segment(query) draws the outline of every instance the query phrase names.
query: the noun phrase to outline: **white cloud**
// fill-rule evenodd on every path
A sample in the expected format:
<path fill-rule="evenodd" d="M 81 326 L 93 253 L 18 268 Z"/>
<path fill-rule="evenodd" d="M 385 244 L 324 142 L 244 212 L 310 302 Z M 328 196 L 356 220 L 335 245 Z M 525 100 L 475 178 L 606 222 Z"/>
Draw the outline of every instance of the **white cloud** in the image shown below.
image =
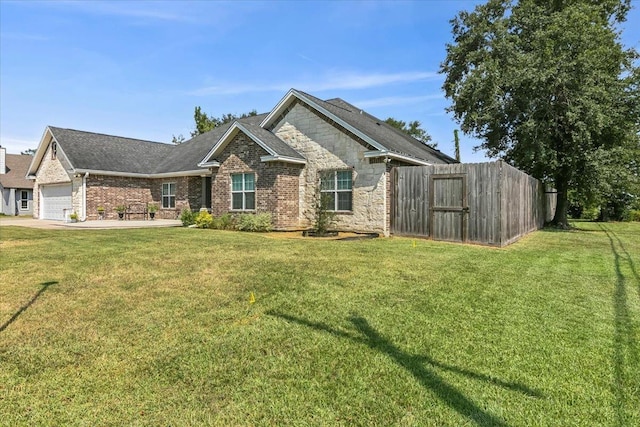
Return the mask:
<path fill-rule="evenodd" d="M 399 84 L 403 84 L 442 78 L 438 73 L 418 71 L 414 72 L 390 73 L 364 73 L 342 72 L 331 73 L 321 78 L 312 80 L 284 81 L 262 84 L 258 83 L 244 84 L 230 83 L 214 85 L 200 88 L 187 92 L 188 95 L 198 96 L 239 94 L 261 92 L 282 92 L 292 88 L 313 92 L 319 92 L 331 90 L 345 90 L 364 89 Z"/>

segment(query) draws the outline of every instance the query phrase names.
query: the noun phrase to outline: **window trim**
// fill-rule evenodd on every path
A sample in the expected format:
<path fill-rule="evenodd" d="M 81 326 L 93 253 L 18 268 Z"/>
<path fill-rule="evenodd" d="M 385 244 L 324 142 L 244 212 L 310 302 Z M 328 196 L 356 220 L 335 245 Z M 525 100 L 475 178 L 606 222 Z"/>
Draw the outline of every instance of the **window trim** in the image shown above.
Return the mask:
<path fill-rule="evenodd" d="M 20 200 L 21 204 L 20 205 L 20 210 L 28 210 L 29 208 L 28 204 L 29 200 L 29 194 L 27 190 L 21 190 L 20 195 L 21 196 L 19 200 Z"/>
<path fill-rule="evenodd" d="M 54 160 L 57 158 L 57 141 L 53 140 L 51 144 L 51 159 Z"/>
<path fill-rule="evenodd" d="M 231 191 L 230 204 L 230 210 L 235 211 L 252 212 L 256 210 L 256 176 L 255 172 L 242 172 L 238 173 L 230 173 L 230 187 Z M 242 190 L 233 190 L 233 176 L 242 176 Z M 234 194 L 242 194 L 242 208 L 234 208 L 233 199 Z M 249 175 L 253 176 L 253 190 L 246 190 L 246 181 L 245 177 Z M 253 208 L 246 208 L 246 195 L 251 193 L 253 194 Z"/>
<path fill-rule="evenodd" d="M 176 191 L 177 187 L 175 181 L 171 182 L 166 182 L 162 183 L 161 194 L 161 209 L 175 209 L 176 205 Z M 167 189 L 167 193 L 165 193 L 165 185 Z M 173 192 L 170 191 L 173 185 Z M 173 206 L 171 206 L 171 201 L 173 201 Z M 165 201 L 167 202 L 165 207 Z"/>
<path fill-rule="evenodd" d="M 353 169 L 330 169 L 328 170 L 322 170 L 319 175 L 320 177 L 318 185 L 320 189 L 320 193 L 326 193 L 333 194 L 334 204 L 333 209 L 328 209 L 328 211 L 338 213 L 353 213 Z M 351 174 L 350 189 L 338 189 L 338 174 L 341 172 L 348 172 Z M 338 209 L 338 193 L 350 193 L 350 201 L 351 209 L 347 210 L 342 209 Z M 333 189 L 325 190 L 322 189 L 322 185 L 323 175 L 328 174 L 333 174 Z"/>

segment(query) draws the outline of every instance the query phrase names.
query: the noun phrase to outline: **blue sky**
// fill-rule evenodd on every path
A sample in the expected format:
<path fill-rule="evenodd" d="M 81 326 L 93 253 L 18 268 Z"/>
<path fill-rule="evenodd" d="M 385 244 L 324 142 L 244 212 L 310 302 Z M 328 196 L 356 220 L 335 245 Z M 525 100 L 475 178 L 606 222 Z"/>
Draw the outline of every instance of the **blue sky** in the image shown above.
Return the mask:
<path fill-rule="evenodd" d="M 259 2 L 85 1 L 23 1 L 17 2 L 0 0 L 0 142 L 11 154 L 36 147 L 47 125 L 166 142 L 179 133 L 188 136 L 193 127 L 193 112 L 196 105 L 211 115 L 271 110 L 292 86 L 324 99 L 340 97 L 378 117 L 420 121 L 445 153 L 453 154 L 453 130 L 458 126 L 444 110 L 449 103 L 440 89 L 444 78 L 436 72 L 445 56 L 445 44 L 451 40 L 450 20 L 460 10 L 471 10 L 479 1 L 338 2 L 286 1 Z M 622 36 L 626 44 L 640 48 L 640 14 L 636 8 L 630 14 Z M 478 141 L 461 134 L 462 161 L 487 161 L 482 152 L 472 152 Z"/>

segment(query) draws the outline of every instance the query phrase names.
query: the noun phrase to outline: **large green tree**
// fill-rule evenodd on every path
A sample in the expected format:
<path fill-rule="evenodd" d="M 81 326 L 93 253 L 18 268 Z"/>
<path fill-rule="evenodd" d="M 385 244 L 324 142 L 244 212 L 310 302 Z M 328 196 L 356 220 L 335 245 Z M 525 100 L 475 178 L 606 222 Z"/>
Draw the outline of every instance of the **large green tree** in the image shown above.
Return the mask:
<path fill-rule="evenodd" d="M 440 69 L 446 76 L 443 87 L 452 104 L 449 109 L 460 124 L 462 131 L 482 139 L 480 147 L 493 157 L 499 157 L 540 179 L 553 184 L 558 192 L 558 204 L 553 223 L 567 227 L 567 192 L 572 189 L 594 190 L 594 178 L 606 179 L 607 168 L 603 162 L 616 152 L 624 152 L 636 142 L 640 124 L 639 113 L 637 53 L 623 46 L 620 39 L 619 24 L 624 21 L 630 6 L 630 0 L 521 0 L 517 2 L 505 0 L 490 0 L 469 12 L 461 12 L 452 20 L 453 42 L 447 45 L 447 55 Z"/>
<path fill-rule="evenodd" d="M 191 136 L 194 137 L 198 135 L 209 131 L 217 127 L 234 121 L 240 118 L 244 118 L 257 115 L 257 111 L 253 110 L 247 113 L 244 113 L 239 116 L 231 113 L 224 114 L 220 117 L 209 116 L 206 113 L 202 111 L 200 106 L 196 106 L 194 113 L 194 119 L 196 127 L 194 131 L 191 132 Z"/>
<path fill-rule="evenodd" d="M 224 114 L 220 117 L 210 116 L 207 113 L 203 112 L 200 106 L 196 106 L 194 110 L 194 114 L 195 130 L 191 132 L 191 137 L 194 137 L 212 130 L 217 127 L 234 121 L 238 119 L 257 115 L 257 111 L 252 109 L 249 113 L 244 113 L 239 116 L 231 113 Z M 172 144 L 180 144 L 186 141 L 186 139 L 182 134 L 172 136 Z"/>
<path fill-rule="evenodd" d="M 435 149 L 437 147 L 437 143 L 432 142 L 432 137 L 421 127 L 421 123 L 418 121 L 412 121 L 408 123 L 404 121 L 395 119 L 393 117 L 389 117 L 384 121 L 389 125 L 405 133 L 426 145 L 427 145 Z"/>

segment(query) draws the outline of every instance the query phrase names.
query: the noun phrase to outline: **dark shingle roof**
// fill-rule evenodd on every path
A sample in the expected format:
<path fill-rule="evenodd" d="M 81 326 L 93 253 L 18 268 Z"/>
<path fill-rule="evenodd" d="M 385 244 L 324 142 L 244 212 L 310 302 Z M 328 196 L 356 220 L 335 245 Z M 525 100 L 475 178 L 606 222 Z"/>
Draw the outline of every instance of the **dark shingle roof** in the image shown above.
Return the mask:
<path fill-rule="evenodd" d="M 29 155 L 22 155 L 6 154 L 5 160 L 6 164 L 6 173 L 0 175 L 0 185 L 5 188 L 28 189 L 32 189 L 34 185 L 33 181 L 25 178 L 29 167 L 33 157 Z"/>
<path fill-rule="evenodd" d="M 49 128 L 64 153 L 75 169 L 81 169 L 144 174 L 153 173 L 161 161 L 170 155 L 175 146 L 162 143 L 68 129 L 50 127 Z"/>
<path fill-rule="evenodd" d="M 155 173 L 165 173 L 197 170 L 201 169 L 198 165 L 205 157 L 226 131 L 231 127 L 232 123 L 227 123 L 203 134 L 198 135 L 187 141 L 175 146 L 173 151 L 157 166 Z M 241 123 L 249 125 L 262 122 L 267 113 L 244 118 L 237 120 Z"/>
<path fill-rule="evenodd" d="M 229 123 L 197 136 L 181 144 L 176 145 L 54 127 L 48 127 L 75 169 L 108 171 L 126 173 L 149 174 L 175 173 L 200 170 L 199 164 L 233 124 Z M 300 91 L 296 91 L 379 144 L 388 151 L 426 161 L 440 160 L 449 163 L 455 160 L 441 152 L 425 145 L 369 114 L 338 98 L 325 101 Z M 260 124 L 269 113 L 239 119 L 238 122 L 275 153 L 280 156 L 303 160 L 303 156 L 283 141 L 267 130 L 260 127 Z"/>
<path fill-rule="evenodd" d="M 303 156 L 294 149 L 268 130 L 264 129 L 257 124 L 242 123 L 242 126 L 245 128 L 261 141 L 279 156 L 284 156 L 301 160 L 306 160 Z"/>
<path fill-rule="evenodd" d="M 350 104 L 339 98 L 332 99 L 324 101 L 306 93 L 299 91 L 299 92 L 358 130 L 382 145 L 388 150 L 395 153 L 408 156 L 427 161 L 440 160 L 448 163 L 456 161 L 447 155 L 422 143 L 379 119 Z"/>
<path fill-rule="evenodd" d="M 198 135 L 189 140 L 175 146 L 169 155 L 158 164 L 154 173 L 164 173 L 184 171 L 191 171 L 200 169 L 198 165 L 223 134 L 228 130 L 231 124 L 225 124 L 203 134 Z"/>

